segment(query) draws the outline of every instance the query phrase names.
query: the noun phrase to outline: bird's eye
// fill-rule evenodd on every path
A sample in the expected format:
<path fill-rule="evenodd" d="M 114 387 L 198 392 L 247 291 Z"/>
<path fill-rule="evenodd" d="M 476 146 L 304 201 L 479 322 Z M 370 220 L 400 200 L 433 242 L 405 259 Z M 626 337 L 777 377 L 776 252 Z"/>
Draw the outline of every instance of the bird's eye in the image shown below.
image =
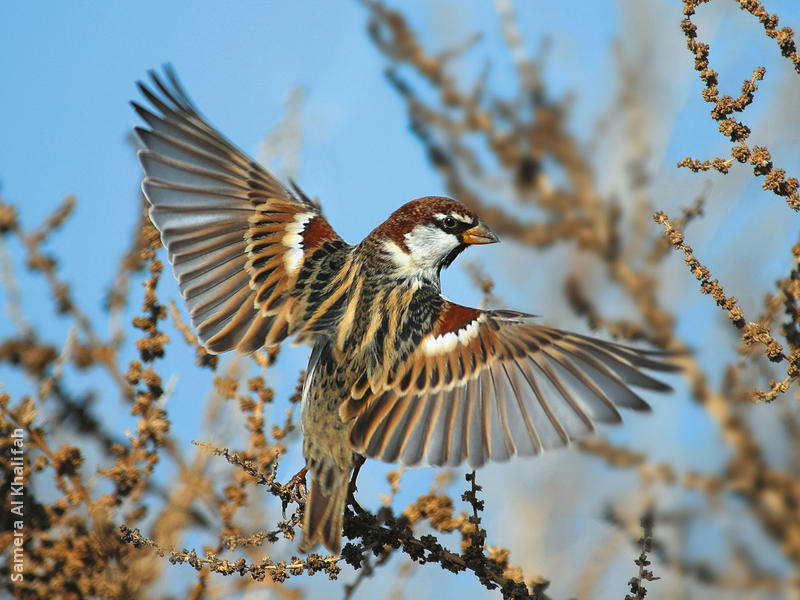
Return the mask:
<path fill-rule="evenodd" d="M 443 219 L 442 224 L 445 229 L 451 230 L 455 228 L 457 223 L 455 219 L 450 216 L 448 216 Z"/>

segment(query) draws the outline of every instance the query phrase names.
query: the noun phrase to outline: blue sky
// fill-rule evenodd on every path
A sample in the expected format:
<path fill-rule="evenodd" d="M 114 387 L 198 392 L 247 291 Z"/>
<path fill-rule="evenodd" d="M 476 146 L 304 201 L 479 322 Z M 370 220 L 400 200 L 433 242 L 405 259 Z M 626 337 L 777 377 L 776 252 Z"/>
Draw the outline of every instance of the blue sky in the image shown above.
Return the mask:
<path fill-rule="evenodd" d="M 126 138 L 137 120 L 127 101 L 139 98 L 133 83 L 164 62 L 172 62 L 193 99 L 209 120 L 245 151 L 256 157 L 263 136 L 284 115 L 284 101 L 292 86 L 303 86 L 302 145 L 297 181 L 308 194 L 319 197 L 334 228 L 348 241 L 358 241 L 400 204 L 415 197 L 447 193 L 408 129 L 404 105 L 382 76 L 386 63 L 366 36 L 366 9 L 356 1 L 318 2 L 138 2 L 2 3 L 0 11 L 0 184 L 4 200 L 18 205 L 24 226 L 37 225 L 66 194 L 76 194 L 79 206 L 69 224 L 51 240 L 49 248 L 62 258 L 60 274 L 72 284 L 77 302 L 103 324 L 102 302 L 134 223 L 141 171 Z M 754 316 L 763 292 L 788 268 L 787 241 L 797 238 L 796 216 L 744 175 L 740 177 L 699 176 L 675 172 L 674 163 L 688 154 L 704 158 L 724 153 L 726 147 L 699 99 L 699 87 L 678 26 L 681 17 L 679 3 L 655 0 L 637 21 L 635 0 L 615 2 L 514 2 L 529 53 L 535 54 L 543 37 L 552 40 L 544 73 L 553 95 L 574 94 L 569 126 L 585 133 L 616 93 L 611 41 L 627 36 L 621 51 L 636 56 L 635 39 L 654 54 L 653 102 L 665 107 L 664 118 L 651 126 L 660 135 L 651 163 L 657 204 L 674 215 L 710 180 L 717 196 L 709 208 L 708 227 L 698 229 L 694 244 L 718 276 L 745 283 L 743 302 Z M 433 50 L 456 44 L 479 30 L 485 38 L 455 66 L 469 80 L 489 58 L 493 62 L 492 86 L 511 95 L 515 89 L 513 66 L 503 45 L 496 12 L 491 2 L 403 2 L 402 6 L 426 44 Z M 715 41 L 715 58 L 732 95 L 757 63 L 769 66 L 764 96 L 747 118 L 766 123 L 782 95 L 799 90 L 784 61 L 751 18 L 735 10 L 712 10 L 698 20 Z M 704 333 L 720 316 L 708 297 L 700 297 L 679 258 L 670 267 L 676 282 L 664 294 L 683 309 L 679 328 L 694 347 L 702 347 Z M 546 256 L 531 255 L 535 276 L 523 278 L 512 268 L 499 267 L 498 290 L 514 307 L 535 312 L 559 266 Z M 184 442 L 200 437 L 200 412 L 192 409 L 204 396 L 209 380 L 179 381 L 169 407 L 175 433 Z M 26 309 L 48 340 L 64 340 L 68 324 L 54 316 L 42 282 L 21 276 Z M 760 129 L 760 137 L 791 174 L 799 172 L 797 114 L 787 127 Z M 281 369 L 271 373 L 282 390 L 291 391 L 296 371 L 305 361 L 305 349 L 286 350 Z M 455 268 L 445 276 L 445 292 L 463 304 L 480 301 L 461 269 Z M 743 230 L 755 226 L 773 233 L 769 238 L 743 246 L 743 256 L 731 264 L 723 251 Z M 513 244 L 499 244 L 468 256 L 484 265 L 504 264 L 515 250 Z M 119 432 L 133 423 L 116 398 L 104 398 L 103 410 Z M 176 342 L 163 372 L 181 373 L 182 365 L 193 365 L 192 353 Z M 785 0 L 767 5 L 800 30 L 800 3 Z M 30 391 L 27 384 L 1 368 L 0 375 L 12 392 Z M 411 474 L 408 497 L 428 484 L 430 472 Z M 178 298 L 175 283 L 166 275 L 161 286 L 163 298 Z M 381 478 L 361 485 L 365 495 L 386 492 Z M 673 422 L 698 409 L 685 402 Z M 13 327 L 0 317 L 0 336 L 8 336 Z M 602 165 L 620 159 L 612 152 L 596 159 Z M 603 184 L 612 193 L 620 183 L 612 177 Z M 498 469 L 508 478 L 517 466 Z M 12 241 L 8 249 L 18 257 L 19 249 Z M 73 375 L 81 383 L 94 377 Z M 739 44 L 744 35 L 756 43 Z M 709 355 L 709 365 L 722 359 Z"/>

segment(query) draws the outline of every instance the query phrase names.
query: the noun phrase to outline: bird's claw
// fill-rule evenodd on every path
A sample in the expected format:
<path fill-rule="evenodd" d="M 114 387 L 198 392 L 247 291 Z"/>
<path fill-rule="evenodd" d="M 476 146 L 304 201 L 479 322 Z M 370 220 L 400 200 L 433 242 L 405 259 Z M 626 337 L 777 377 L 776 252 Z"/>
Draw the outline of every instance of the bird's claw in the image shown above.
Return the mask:
<path fill-rule="evenodd" d="M 349 485 L 348 493 L 346 502 L 359 514 L 365 514 L 366 512 L 356 500 L 354 495 L 357 490 L 357 486 L 356 482 L 360 469 L 363 464 L 365 459 L 359 456 L 353 471 Z"/>
<path fill-rule="evenodd" d="M 367 512 L 360 505 L 356 500 L 354 496 L 354 492 L 356 491 L 356 487 L 353 485 L 349 491 L 348 490 L 347 502 L 357 513 L 361 514 L 365 514 Z"/>
<path fill-rule="evenodd" d="M 284 498 L 282 509 L 284 518 L 286 517 L 285 510 L 291 500 L 301 505 L 305 505 L 308 492 L 307 488 L 306 479 L 307 467 L 304 467 L 294 475 L 283 487 L 288 493 L 288 499 Z"/>

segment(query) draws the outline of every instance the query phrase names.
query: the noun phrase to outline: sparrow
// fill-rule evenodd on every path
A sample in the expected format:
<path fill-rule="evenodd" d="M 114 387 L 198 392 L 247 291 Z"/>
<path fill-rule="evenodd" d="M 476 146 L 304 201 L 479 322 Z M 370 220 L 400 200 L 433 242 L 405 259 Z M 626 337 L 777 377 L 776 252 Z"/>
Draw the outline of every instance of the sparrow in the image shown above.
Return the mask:
<path fill-rule="evenodd" d="M 199 340 L 211 354 L 235 350 L 247 354 L 290 338 L 312 347 L 302 392 L 301 414 L 303 453 L 312 480 L 304 509 L 302 551 L 311 551 L 319 542 L 335 555 L 340 550 L 343 518 L 353 475 L 366 457 L 393 463 L 481 467 L 488 461 L 503 461 L 515 455 L 531 456 L 592 433 L 596 423 L 620 423 L 619 407 L 643 411 L 650 407 L 632 388 L 666 391 L 671 387 L 643 371 L 676 371 L 661 352 L 638 349 L 535 323 L 531 314 L 507 310 L 483 310 L 460 305 L 441 295 L 440 274 L 469 246 L 496 243 L 498 238 L 466 205 L 445 197 L 423 197 L 401 206 L 359 243 L 351 246 L 336 233 L 318 208 L 295 184 L 285 186 L 225 138 L 201 116 L 169 66 L 162 77 L 150 71 L 151 84 L 136 84 L 151 107 L 130 103 L 148 127 L 134 128 L 144 147 L 138 154 L 145 175 L 142 185 L 152 223 L 157 227 Z"/>

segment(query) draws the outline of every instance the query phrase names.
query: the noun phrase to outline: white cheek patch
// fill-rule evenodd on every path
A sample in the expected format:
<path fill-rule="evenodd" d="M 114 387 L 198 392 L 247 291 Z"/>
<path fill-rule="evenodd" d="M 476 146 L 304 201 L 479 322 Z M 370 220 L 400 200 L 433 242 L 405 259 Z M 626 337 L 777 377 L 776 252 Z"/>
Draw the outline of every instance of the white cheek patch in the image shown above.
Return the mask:
<path fill-rule="evenodd" d="M 284 254 L 284 260 L 287 272 L 293 275 L 299 268 L 302 262 L 304 253 L 302 233 L 307 223 L 317 215 L 309 212 L 307 213 L 300 213 L 296 215 L 294 221 L 287 226 L 282 242 L 288 249 Z"/>
<path fill-rule="evenodd" d="M 413 230 L 405 235 L 405 243 L 409 251 L 410 262 L 421 272 L 436 272 L 442 260 L 460 244 L 457 237 L 443 231 L 435 225 L 417 225 Z"/>
<path fill-rule="evenodd" d="M 485 317 L 481 316 L 477 319 L 472 321 L 464 327 L 455 332 L 450 332 L 433 337 L 428 338 L 423 344 L 423 351 L 426 356 L 436 355 L 453 351 L 458 345 L 466 345 L 471 340 L 478 335 L 479 327 Z"/>

